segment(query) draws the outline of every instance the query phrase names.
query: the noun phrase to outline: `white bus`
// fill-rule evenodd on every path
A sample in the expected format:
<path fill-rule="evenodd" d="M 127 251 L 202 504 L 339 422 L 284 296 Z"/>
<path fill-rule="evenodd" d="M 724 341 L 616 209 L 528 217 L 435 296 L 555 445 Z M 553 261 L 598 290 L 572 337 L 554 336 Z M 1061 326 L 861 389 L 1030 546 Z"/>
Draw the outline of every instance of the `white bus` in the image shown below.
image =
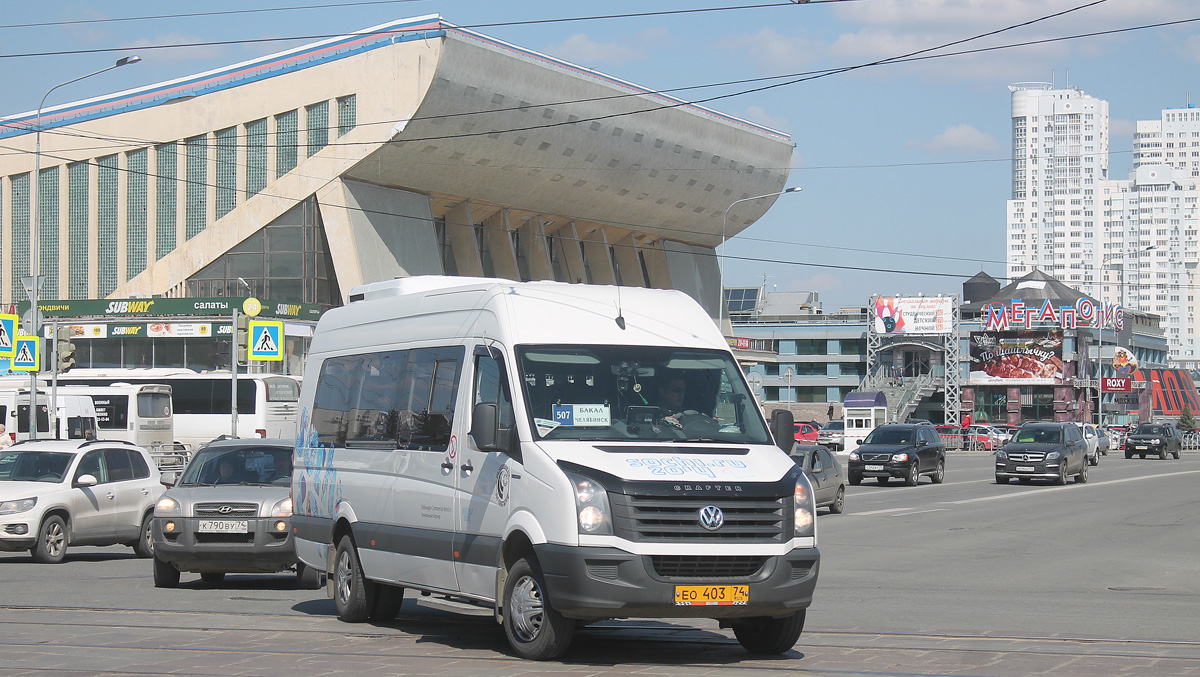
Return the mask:
<path fill-rule="evenodd" d="M 76 369 L 59 376 L 59 385 L 110 385 L 120 383 L 139 385 L 163 384 L 171 387 L 175 441 L 191 448 L 232 432 L 231 417 L 231 374 L 227 372 L 199 373 L 186 369 Z M 295 439 L 297 427 L 297 406 L 300 384 L 296 377 L 270 374 L 237 374 L 238 437 Z"/>
<path fill-rule="evenodd" d="M 94 405 L 97 422 L 96 437 L 102 440 L 124 440 L 147 449 L 161 468 L 181 470 L 187 459 L 187 450 L 175 442 L 171 401 L 171 387 L 164 384 L 142 384 L 116 383 L 112 385 L 59 385 L 58 395 L 78 395 L 90 397 Z"/>
<path fill-rule="evenodd" d="M 49 411 L 49 388 L 37 390 L 35 413 L 38 439 L 85 439 L 95 436 L 97 419 L 93 404 L 89 398 L 78 395 L 59 393 L 57 397 L 56 418 L 58 431 L 51 431 Z M 6 427 L 5 433 L 14 441 L 29 440 L 29 390 L 0 386 L 0 420 Z"/>

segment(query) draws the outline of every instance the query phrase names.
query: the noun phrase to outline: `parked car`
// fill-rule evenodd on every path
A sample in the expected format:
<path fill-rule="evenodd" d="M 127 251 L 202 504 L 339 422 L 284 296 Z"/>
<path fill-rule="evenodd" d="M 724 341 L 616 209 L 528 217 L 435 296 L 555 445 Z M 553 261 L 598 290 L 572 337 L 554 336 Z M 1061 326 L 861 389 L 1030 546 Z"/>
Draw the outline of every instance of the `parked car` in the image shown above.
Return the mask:
<path fill-rule="evenodd" d="M 880 485 L 887 484 L 891 478 L 903 479 L 908 487 L 917 485 L 921 475 L 929 475 L 934 484 L 943 482 L 945 469 L 945 444 L 934 426 L 919 424 L 885 424 L 874 429 L 848 457 L 848 477 L 851 485 L 860 485 L 864 477 L 874 477 Z"/>
<path fill-rule="evenodd" d="M 172 588 L 178 585 L 181 572 L 199 573 L 205 583 L 220 583 L 227 573 L 270 573 L 296 569 L 297 586 L 304 588 L 320 587 L 322 572 L 299 564 L 291 531 L 292 521 L 291 481 L 293 441 L 251 438 L 213 441 L 197 450 L 176 483 L 159 499 L 155 508 L 152 532 L 155 550 L 153 575 L 155 587 Z"/>
<path fill-rule="evenodd" d="M 796 465 L 804 469 L 813 487 L 816 507 L 828 507 L 831 514 L 843 513 L 846 488 L 846 476 L 841 465 L 830 451 L 824 446 L 808 444 L 796 444 L 790 454 Z"/>
<path fill-rule="evenodd" d="M 1113 449 L 1123 448 L 1125 439 L 1129 435 L 1130 426 L 1122 425 L 1109 425 L 1105 427 L 1108 432 L 1111 439 L 1111 445 Z"/>
<path fill-rule="evenodd" d="M 65 557 L 68 547 L 87 545 L 104 546 L 119 544 L 130 545 L 139 557 L 151 557 L 152 543 L 149 536 L 153 507 L 162 490 L 159 473 L 147 450 L 123 441 L 72 440 L 22 441 L 0 451 L 0 550 L 9 551 L 29 550 L 34 560 L 41 563 L 60 563 Z"/>
<path fill-rule="evenodd" d="M 1099 448 L 1099 436 L 1096 427 L 1090 423 L 1077 423 L 1083 433 L 1083 436 L 1088 448 L 1088 460 L 1090 465 L 1094 466 L 1098 465 L 1100 453 Z"/>
<path fill-rule="evenodd" d="M 819 431 L 819 426 L 806 422 L 795 423 L 795 442 L 814 444 L 817 442 Z"/>
<path fill-rule="evenodd" d="M 1110 435 L 1104 427 L 1097 427 L 1098 450 L 1100 455 L 1106 456 L 1113 445 Z"/>
<path fill-rule="evenodd" d="M 1019 426 L 1015 426 L 1004 424 L 992 424 L 991 427 L 997 433 L 1000 442 L 1002 446 L 1012 440 L 1012 438 Z"/>
<path fill-rule="evenodd" d="M 964 448 L 964 428 L 957 425 L 938 425 L 934 427 L 948 450 L 960 450 Z"/>
<path fill-rule="evenodd" d="M 993 451 L 1000 448 L 1003 444 L 1000 434 L 988 425 L 976 424 L 968 427 L 964 432 L 964 447 L 969 450 L 980 450 Z"/>
<path fill-rule="evenodd" d="M 1174 459 L 1179 459 L 1182 447 L 1182 435 L 1174 424 L 1166 422 L 1156 423 L 1142 423 L 1127 437 L 1124 446 L 1125 456 L 1128 460 L 1136 454 L 1143 459 L 1148 455 L 1155 454 L 1164 460 L 1173 453 Z"/>
<path fill-rule="evenodd" d="M 835 420 L 827 422 L 818 433 L 817 443 L 830 449 L 838 452 L 844 448 L 844 420 Z"/>
<path fill-rule="evenodd" d="M 1010 443 L 996 453 L 995 478 L 997 484 L 1006 484 L 1014 477 L 1024 484 L 1036 479 L 1052 480 L 1060 484 L 1066 484 L 1068 477 L 1074 476 L 1076 483 L 1086 483 L 1088 479 L 1088 447 L 1081 428 L 1073 422 L 1030 422 L 1020 428 Z"/>

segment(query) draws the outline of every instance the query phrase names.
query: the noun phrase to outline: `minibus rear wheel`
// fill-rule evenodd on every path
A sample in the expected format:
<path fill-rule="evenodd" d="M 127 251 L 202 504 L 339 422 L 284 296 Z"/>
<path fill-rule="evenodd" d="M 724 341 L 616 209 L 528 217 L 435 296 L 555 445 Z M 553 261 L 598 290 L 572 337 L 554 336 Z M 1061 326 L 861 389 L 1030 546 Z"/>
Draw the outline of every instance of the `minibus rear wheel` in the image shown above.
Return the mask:
<path fill-rule="evenodd" d="M 374 593 L 373 584 L 364 577 L 354 543 L 350 536 L 346 535 L 341 538 L 336 551 L 334 575 L 335 579 L 334 600 L 338 618 L 344 622 L 357 623 L 368 620 L 374 601 Z"/>
<path fill-rule="evenodd" d="M 545 578 L 536 560 L 530 556 L 519 560 L 510 568 L 505 586 L 503 601 L 503 626 L 510 645 L 520 657 L 531 660 L 551 660 L 564 654 L 572 639 L 576 625 L 573 620 L 565 618 L 553 608 L 547 596 Z"/>

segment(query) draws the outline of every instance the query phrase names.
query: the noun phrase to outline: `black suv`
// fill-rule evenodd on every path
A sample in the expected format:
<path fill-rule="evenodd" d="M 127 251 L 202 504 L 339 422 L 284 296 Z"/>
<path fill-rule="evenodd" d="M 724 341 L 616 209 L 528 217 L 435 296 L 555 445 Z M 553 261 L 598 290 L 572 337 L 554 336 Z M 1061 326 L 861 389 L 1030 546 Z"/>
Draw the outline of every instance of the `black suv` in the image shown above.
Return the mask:
<path fill-rule="evenodd" d="M 1006 484 L 1015 476 L 1021 483 L 1028 483 L 1033 479 L 1047 479 L 1061 485 L 1066 484 L 1068 477 L 1074 476 L 1076 483 L 1086 483 L 1088 479 L 1088 444 L 1084 438 L 1082 429 L 1075 423 L 1049 422 L 1030 422 L 1021 426 L 1011 441 L 996 453 L 995 478 L 997 484 Z"/>
<path fill-rule="evenodd" d="M 1130 459 L 1136 454 L 1143 459 L 1148 455 L 1153 454 L 1164 460 L 1171 454 L 1176 459 L 1180 458 L 1182 443 L 1182 434 L 1173 423 L 1142 423 L 1126 439 L 1124 448 L 1125 452 L 1125 458 Z"/>
<path fill-rule="evenodd" d="M 848 477 L 851 485 L 860 485 L 864 477 L 874 477 L 879 484 L 887 484 L 891 478 L 903 479 L 908 486 L 916 486 L 921 475 L 929 475 L 933 483 L 940 483 L 944 480 L 945 444 L 934 426 L 927 424 L 888 424 L 876 428 L 865 439 L 860 441 L 858 449 L 850 453 L 848 463 Z"/>

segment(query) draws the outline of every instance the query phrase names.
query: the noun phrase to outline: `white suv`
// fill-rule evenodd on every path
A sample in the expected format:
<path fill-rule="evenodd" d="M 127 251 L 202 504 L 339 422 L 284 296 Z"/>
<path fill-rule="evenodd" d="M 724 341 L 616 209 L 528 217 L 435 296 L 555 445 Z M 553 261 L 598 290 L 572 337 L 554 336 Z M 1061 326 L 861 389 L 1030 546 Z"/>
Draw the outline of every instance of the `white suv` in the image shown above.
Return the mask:
<path fill-rule="evenodd" d="M 165 488 L 159 483 L 160 475 L 146 449 L 117 441 L 51 440 L 21 442 L 0 451 L 0 551 L 29 550 L 36 562 L 57 563 L 63 561 L 68 546 L 128 544 L 141 557 L 151 557 L 150 529 L 154 504 Z"/>

